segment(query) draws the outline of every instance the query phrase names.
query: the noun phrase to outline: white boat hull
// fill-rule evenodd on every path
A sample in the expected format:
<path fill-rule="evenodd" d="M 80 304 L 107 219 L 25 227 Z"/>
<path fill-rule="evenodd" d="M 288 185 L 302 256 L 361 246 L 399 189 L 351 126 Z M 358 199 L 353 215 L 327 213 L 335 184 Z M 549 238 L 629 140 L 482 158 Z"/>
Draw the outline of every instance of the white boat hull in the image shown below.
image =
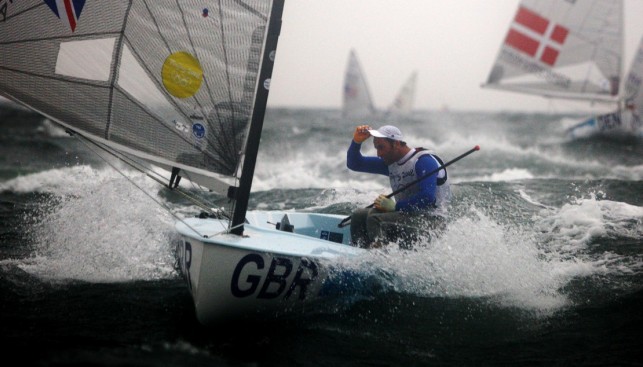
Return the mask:
<path fill-rule="evenodd" d="M 330 276 L 334 260 L 358 257 L 367 251 L 347 245 L 350 238 L 349 227 L 340 228 L 336 225 L 344 218 L 337 215 L 306 213 L 271 212 L 248 212 L 248 223 L 244 227 L 244 236 L 228 234 L 215 234 L 225 230 L 226 220 L 191 218 L 183 222 L 177 222 L 176 227 L 181 236 L 177 249 L 179 265 L 193 298 L 197 318 L 204 325 L 242 318 L 259 318 L 272 317 L 314 309 L 338 296 L 338 280 L 345 283 L 346 279 Z M 278 230 L 275 223 L 280 222 L 285 214 L 294 228 L 294 233 Z"/>
<path fill-rule="evenodd" d="M 580 139 L 599 136 L 610 137 L 643 137 L 643 131 L 640 120 L 634 116 L 631 112 L 616 112 L 602 115 L 590 118 L 568 129 L 567 134 L 570 139 Z"/>

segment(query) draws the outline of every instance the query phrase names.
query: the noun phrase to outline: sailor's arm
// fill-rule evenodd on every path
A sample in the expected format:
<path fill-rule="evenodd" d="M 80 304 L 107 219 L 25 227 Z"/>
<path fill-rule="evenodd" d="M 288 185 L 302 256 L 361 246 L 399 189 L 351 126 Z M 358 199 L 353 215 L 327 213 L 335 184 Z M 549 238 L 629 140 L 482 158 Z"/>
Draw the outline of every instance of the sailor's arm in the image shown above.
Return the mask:
<path fill-rule="evenodd" d="M 369 125 L 360 125 L 355 130 L 353 138 L 347 152 L 347 166 L 350 170 L 369 173 L 388 175 L 388 168 L 381 158 L 377 157 L 363 156 L 360 151 L 361 147 L 361 143 L 365 140 L 363 131 L 370 137 L 370 133 L 368 133 Z"/>

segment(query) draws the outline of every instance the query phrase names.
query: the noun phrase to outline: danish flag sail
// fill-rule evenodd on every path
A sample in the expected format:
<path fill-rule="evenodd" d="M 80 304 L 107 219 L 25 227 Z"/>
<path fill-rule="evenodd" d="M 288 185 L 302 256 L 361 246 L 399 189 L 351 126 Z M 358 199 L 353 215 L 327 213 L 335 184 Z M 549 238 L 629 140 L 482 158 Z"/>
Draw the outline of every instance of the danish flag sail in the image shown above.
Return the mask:
<path fill-rule="evenodd" d="M 499 51 L 485 86 L 522 93 L 564 98 L 613 101 L 619 93 L 622 78 L 623 40 L 623 0 L 522 0 L 520 3 Z"/>

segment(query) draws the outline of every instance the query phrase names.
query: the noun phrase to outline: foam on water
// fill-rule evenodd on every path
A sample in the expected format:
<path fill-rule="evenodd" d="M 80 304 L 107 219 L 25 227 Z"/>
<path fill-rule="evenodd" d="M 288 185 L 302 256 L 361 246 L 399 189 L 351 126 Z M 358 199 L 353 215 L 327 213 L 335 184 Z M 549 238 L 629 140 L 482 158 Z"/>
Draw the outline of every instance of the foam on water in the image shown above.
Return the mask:
<path fill-rule="evenodd" d="M 20 193 L 39 192 L 53 193 L 59 195 L 74 195 L 78 190 L 89 182 L 93 182 L 100 184 L 118 175 L 114 170 L 97 170 L 89 166 L 74 166 L 66 168 L 48 170 L 24 176 L 19 176 L 13 179 L 0 183 L 0 191 L 12 191 Z"/>
<path fill-rule="evenodd" d="M 562 251 L 569 251 L 575 253 L 588 247 L 595 239 L 603 237 L 612 238 L 617 237 L 638 240 L 643 239 L 643 207 L 635 206 L 630 204 L 601 199 L 603 193 L 589 193 L 589 198 L 575 198 L 569 203 L 564 205 L 556 211 L 547 210 L 541 213 L 542 219 L 538 222 L 538 227 L 550 234 L 552 243 Z"/>
<path fill-rule="evenodd" d="M 574 277 L 592 274 L 595 270 L 591 263 L 577 260 L 565 260 L 559 257 L 545 256 L 534 233 L 524 228 L 514 228 L 498 224 L 475 208 L 471 208 L 471 214 L 449 224 L 445 233 L 426 244 L 418 244 L 413 251 L 398 250 L 396 244 L 391 244 L 384 250 L 370 252 L 368 261 L 345 266 L 356 266 L 362 271 L 371 272 L 375 269 L 382 270 L 388 275 L 384 281 L 396 291 L 429 297 L 482 297 L 494 300 L 504 307 L 515 307 L 542 312 L 551 312 L 569 304 L 567 297 L 559 290 Z"/>
<path fill-rule="evenodd" d="M 611 173 L 613 178 L 618 178 L 626 180 L 637 181 L 643 181 L 643 163 L 642 165 L 632 166 L 614 165 L 611 169 Z"/>
<path fill-rule="evenodd" d="M 602 238 L 625 238 L 629 243 L 643 239 L 643 208 L 625 203 L 600 199 L 600 194 L 593 194 L 588 198 L 573 199 L 559 208 L 540 204 L 523 192 L 519 192 L 521 198 L 542 208 L 533 218 L 534 223 L 501 224 L 472 205 L 467 214 L 450 223 L 445 232 L 427 243 L 417 243 L 413 251 L 401 251 L 395 243 L 382 250 L 371 251 L 366 262 L 343 264 L 350 268 L 356 267 L 363 272 L 374 274 L 395 291 L 430 297 L 482 297 L 494 300 L 500 305 L 549 313 L 572 304 L 564 287 L 577 278 L 588 278 L 594 275 L 631 275 L 643 271 L 643 262 L 635 256 L 617 254 L 613 251 L 596 251 L 592 241 Z"/>
<path fill-rule="evenodd" d="M 467 160 L 480 159 L 491 159 L 498 162 L 497 170 L 501 170 L 502 174 L 494 173 L 495 177 L 483 176 L 463 176 L 453 175 L 454 182 L 462 182 L 482 180 L 504 180 L 503 176 L 515 170 L 524 170 L 530 177 L 514 178 L 509 175 L 508 180 L 514 179 L 545 178 L 559 177 L 561 170 L 565 171 L 567 178 L 610 178 L 637 181 L 643 179 L 643 170 L 641 165 L 634 166 L 619 164 L 619 162 L 609 163 L 602 162 L 591 154 L 580 156 L 576 155 L 572 156 L 559 147 L 564 141 L 558 137 L 552 137 L 553 141 L 545 142 L 543 137 L 539 137 L 539 145 L 527 144 L 516 142 L 516 138 L 510 138 L 499 132 L 476 131 L 475 135 L 468 134 L 464 135 L 461 131 L 454 131 L 436 145 L 430 145 L 438 152 L 445 161 L 462 153 L 468 147 L 478 145 L 482 148 L 479 154 L 466 158 Z M 513 165 L 509 167 L 502 167 L 503 161 Z M 424 142 L 432 142 L 425 138 Z M 524 163 L 525 167 L 517 166 Z M 503 160 L 496 159 L 503 156 Z M 486 162 L 482 166 L 489 166 Z M 453 147 L 459 147 L 456 151 Z"/>
<path fill-rule="evenodd" d="M 517 191 L 521 198 L 525 200 L 527 202 L 533 205 L 544 208 L 552 208 L 540 202 L 539 202 L 526 193 L 524 190 L 517 190 Z"/>
<path fill-rule="evenodd" d="M 44 118 L 41 125 L 36 131 L 42 132 L 46 134 L 51 137 L 67 137 L 72 138 L 65 130 L 65 129 L 48 119 Z"/>
<path fill-rule="evenodd" d="M 311 208 L 312 209 L 327 207 L 336 203 L 351 203 L 358 207 L 365 207 L 372 204 L 375 198 L 380 194 L 389 194 L 391 190 L 390 187 L 381 187 L 377 187 L 366 189 L 363 188 L 359 189 L 350 189 L 326 190 L 319 195 L 316 199 L 317 208 Z"/>
<path fill-rule="evenodd" d="M 494 182 L 564 177 L 568 179 L 600 179 L 609 178 L 634 181 L 643 179 L 643 166 L 628 166 L 623 164 L 602 162 L 592 155 L 582 156 L 572 156 L 557 144 L 530 144 L 515 142 L 516 138 L 505 136 L 506 132 L 494 133 L 479 131 L 468 135 L 460 131 L 451 131 L 443 138 L 434 142 L 429 136 L 412 136 L 409 145 L 414 146 L 422 146 L 438 153 L 445 162 L 450 160 L 476 145 L 481 147 L 480 151 L 451 166 L 450 177 L 452 183 L 459 183 L 477 181 L 490 181 Z M 296 146 L 290 146 L 291 142 L 287 141 L 282 144 L 283 148 L 269 157 L 267 153 L 260 154 L 253 184 L 253 191 L 265 191 L 273 189 L 327 188 L 385 192 L 388 188 L 388 179 L 384 176 L 372 175 L 350 171 L 346 167 L 346 151 L 350 137 L 337 137 L 333 136 L 326 146 L 318 142 L 309 142 L 306 149 Z M 361 150 L 364 155 L 375 155 L 372 143 L 365 143 Z M 339 147 L 335 150 L 329 150 L 327 145 Z M 461 166 L 474 167 L 469 169 L 459 170 Z M 484 160 L 476 165 L 476 160 Z M 484 167 L 480 171 L 476 167 Z"/>
<path fill-rule="evenodd" d="M 518 168 L 510 168 L 502 171 L 503 172 L 494 173 L 490 175 L 483 176 L 478 178 L 477 181 L 503 182 L 517 180 L 521 180 L 530 179 L 534 178 L 534 175 L 526 169 Z"/>
<path fill-rule="evenodd" d="M 318 154 L 312 155 L 305 152 L 296 152 L 292 154 L 286 154 L 278 159 L 270 159 L 262 156 L 253 181 L 253 191 L 266 191 L 272 189 L 334 188 L 354 188 L 364 190 L 383 190 L 389 185 L 387 176 L 377 176 L 349 171 L 346 167 L 346 151 L 336 151 L 335 154 Z"/>

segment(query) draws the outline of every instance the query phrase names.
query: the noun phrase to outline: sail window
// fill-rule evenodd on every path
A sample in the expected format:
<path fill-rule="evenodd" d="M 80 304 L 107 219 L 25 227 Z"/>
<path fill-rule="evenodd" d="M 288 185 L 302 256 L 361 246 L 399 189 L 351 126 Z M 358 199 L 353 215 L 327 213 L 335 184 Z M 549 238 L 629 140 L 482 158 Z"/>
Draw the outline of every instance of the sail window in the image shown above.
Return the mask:
<path fill-rule="evenodd" d="M 83 79 L 98 81 L 109 81 L 110 70 L 115 42 L 115 38 L 107 38 L 105 39 L 91 40 L 73 41 L 61 43 L 60 46 L 56 64 L 55 73 L 61 75 Z"/>
<path fill-rule="evenodd" d="M 172 105 L 139 63 L 127 45 L 123 45 L 121 62 L 118 74 L 117 84 L 125 91 L 145 106 L 158 117 L 164 121 L 172 121 L 177 119 L 180 115 Z"/>

